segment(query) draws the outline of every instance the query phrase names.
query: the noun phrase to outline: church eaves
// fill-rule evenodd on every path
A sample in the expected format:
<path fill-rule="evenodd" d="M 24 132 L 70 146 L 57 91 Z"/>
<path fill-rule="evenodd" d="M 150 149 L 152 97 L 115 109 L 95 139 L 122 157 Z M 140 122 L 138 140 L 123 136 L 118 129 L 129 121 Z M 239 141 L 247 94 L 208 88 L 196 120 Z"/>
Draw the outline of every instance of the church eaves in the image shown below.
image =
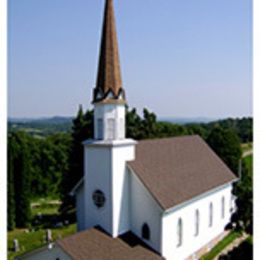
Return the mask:
<path fill-rule="evenodd" d="M 99 103 L 97 102 L 108 103 L 125 103 L 125 95 L 124 91 L 122 87 L 122 83 L 120 67 L 118 46 L 115 21 L 113 4 L 113 0 L 106 0 L 102 33 L 98 71 L 96 86 L 94 90 L 93 97 L 93 103 Z"/>

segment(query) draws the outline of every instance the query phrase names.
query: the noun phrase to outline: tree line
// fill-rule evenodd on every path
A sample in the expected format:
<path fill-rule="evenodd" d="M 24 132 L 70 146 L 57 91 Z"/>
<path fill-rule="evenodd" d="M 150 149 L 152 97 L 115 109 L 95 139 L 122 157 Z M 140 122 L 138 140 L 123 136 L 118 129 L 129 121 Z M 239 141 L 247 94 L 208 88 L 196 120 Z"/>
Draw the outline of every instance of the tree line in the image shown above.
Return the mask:
<path fill-rule="evenodd" d="M 36 138 L 22 131 L 10 132 L 8 135 L 8 229 L 11 230 L 16 227 L 29 227 L 31 218 L 30 205 L 31 199 L 39 197 L 57 197 L 61 199 L 62 203 L 60 210 L 61 215 L 65 216 L 75 208 L 75 200 L 69 194 L 72 189 L 75 185 L 83 176 L 83 148 L 82 141 L 93 138 L 93 110 L 87 110 L 85 113 L 80 105 L 77 115 L 72 121 L 72 127 L 71 132 L 51 134 L 44 138 Z M 238 171 L 238 166 L 241 155 L 240 142 L 252 141 L 252 118 L 234 119 L 229 119 L 207 124 L 192 124 L 180 125 L 158 121 L 156 114 L 151 112 L 147 109 L 143 109 L 143 116 L 139 115 L 136 110 L 127 108 L 126 119 L 126 136 L 137 140 L 170 137 L 195 134 L 199 135 L 207 142 L 236 174 Z M 250 197 L 250 192 L 238 186 L 234 192 L 247 194 Z M 235 221 L 241 220 L 237 215 Z M 242 168 L 246 171 L 246 165 Z M 250 183 L 247 179 L 245 182 Z"/>

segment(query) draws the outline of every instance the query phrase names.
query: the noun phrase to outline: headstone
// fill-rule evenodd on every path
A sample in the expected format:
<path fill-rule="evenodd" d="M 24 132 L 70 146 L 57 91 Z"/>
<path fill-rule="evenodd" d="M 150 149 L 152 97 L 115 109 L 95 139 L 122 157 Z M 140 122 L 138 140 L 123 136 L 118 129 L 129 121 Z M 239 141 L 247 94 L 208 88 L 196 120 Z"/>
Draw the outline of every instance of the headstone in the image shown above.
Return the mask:
<path fill-rule="evenodd" d="M 47 229 L 46 232 L 46 242 L 49 243 L 52 241 L 52 234 L 50 229 Z"/>
<path fill-rule="evenodd" d="M 18 239 L 14 239 L 13 242 L 13 246 L 14 252 L 18 252 L 19 250 L 19 244 Z"/>

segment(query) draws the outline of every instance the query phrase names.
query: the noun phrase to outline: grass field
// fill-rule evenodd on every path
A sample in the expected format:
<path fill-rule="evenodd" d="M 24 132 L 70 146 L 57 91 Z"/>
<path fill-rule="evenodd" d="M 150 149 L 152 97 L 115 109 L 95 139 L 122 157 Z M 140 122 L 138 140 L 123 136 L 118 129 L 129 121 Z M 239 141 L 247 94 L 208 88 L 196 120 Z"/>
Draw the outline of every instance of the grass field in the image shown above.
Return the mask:
<path fill-rule="evenodd" d="M 249 171 L 252 175 L 253 171 L 253 155 L 248 155 L 250 156 L 246 156 L 244 159 L 244 160 L 246 164 L 249 169 Z"/>
<path fill-rule="evenodd" d="M 71 224 L 57 228 L 54 228 L 52 224 L 58 218 L 59 214 L 58 209 L 60 203 L 57 201 L 45 200 L 33 201 L 32 206 L 33 204 L 32 211 L 33 218 L 34 220 L 39 213 L 42 217 L 42 221 L 37 224 L 33 224 L 31 230 L 25 229 L 16 229 L 12 231 L 8 232 L 8 259 L 14 259 L 14 257 L 24 253 L 28 252 L 46 245 L 45 238 L 46 233 L 46 229 L 51 229 L 52 235 L 53 240 L 57 240 L 59 238 L 63 238 L 76 232 L 76 224 Z M 20 249 L 20 251 L 16 253 L 13 250 L 13 240 L 18 238 Z"/>

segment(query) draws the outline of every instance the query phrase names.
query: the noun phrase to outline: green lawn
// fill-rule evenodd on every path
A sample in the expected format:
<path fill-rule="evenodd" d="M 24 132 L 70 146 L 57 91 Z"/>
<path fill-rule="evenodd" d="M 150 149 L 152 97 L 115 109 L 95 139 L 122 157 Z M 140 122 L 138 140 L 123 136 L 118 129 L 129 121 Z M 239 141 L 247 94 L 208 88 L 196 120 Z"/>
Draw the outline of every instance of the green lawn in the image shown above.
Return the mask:
<path fill-rule="evenodd" d="M 32 213 L 34 219 L 37 214 L 41 213 L 43 217 L 42 223 L 36 224 L 32 224 L 32 228 L 30 230 L 26 229 L 16 229 L 12 231 L 8 232 L 8 259 L 12 259 L 16 256 L 43 246 L 46 244 L 45 239 L 46 230 L 47 228 L 52 230 L 52 238 L 55 240 L 59 238 L 63 238 L 76 232 L 76 224 L 72 224 L 58 228 L 53 228 L 52 222 L 58 217 L 59 213 L 58 212 L 59 204 L 57 201 L 49 200 L 36 200 L 38 201 L 33 201 L 32 206 L 33 204 Z M 18 239 L 20 248 L 20 250 L 17 254 L 12 251 L 13 243 L 13 239 Z"/>
<path fill-rule="evenodd" d="M 253 169 L 253 155 L 249 155 L 249 156 L 244 157 L 244 160 L 249 169 L 249 171 L 252 175 Z"/>
<path fill-rule="evenodd" d="M 240 234 L 240 233 L 233 231 L 231 231 L 224 239 L 219 242 L 216 246 L 212 248 L 210 252 L 200 258 L 200 260 L 211 260 L 215 257 L 225 248 L 232 242 L 241 235 Z"/>
<path fill-rule="evenodd" d="M 24 229 L 15 229 L 14 231 L 8 232 L 8 259 L 12 259 L 16 256 L 43 246 L 46 244 L 44 240 L 45 234 L 45 230 L 41 229 L 38 230 L 33 232 L 26 233 Z M 63 238 L 76 232 L 76 224 L 72 224 L 70 225 L 65 227 L 54 229 L 52 229 L 52 236 L 55 241 L 58 238 Z M 12 252 L 12 242 L 14 238 L 18 239 L 20 247 L 20 251 L 17 253 Z"/>

